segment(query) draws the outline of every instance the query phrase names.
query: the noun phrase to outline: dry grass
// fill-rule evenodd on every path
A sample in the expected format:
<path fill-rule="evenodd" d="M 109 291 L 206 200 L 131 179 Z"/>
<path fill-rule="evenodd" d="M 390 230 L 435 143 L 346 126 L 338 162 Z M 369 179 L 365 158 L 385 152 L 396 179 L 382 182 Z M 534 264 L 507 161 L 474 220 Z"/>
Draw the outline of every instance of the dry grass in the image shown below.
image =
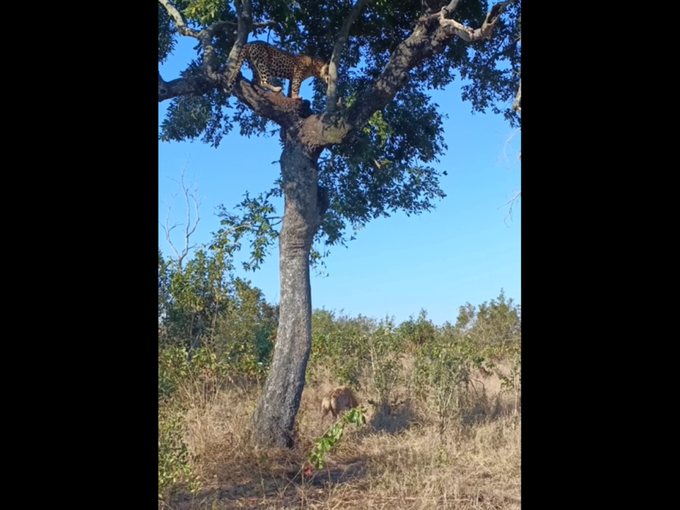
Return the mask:
<path fill-rule="evenodd" d="M 196 407 L 187 415 L 188 431 L 187 440 L 192 452 L 198 456 L 195 468 L 205 487 L 197 496 L 179 495 L 161 508 L 176 510 L 220 510 L 243 509 L 281 510 L 294 508 L 351 510 L 368 509 L 519 509 L 521 505 L 520 485 L 521 457 L 521 414 L 512 413 L 512 397 L 500 395 L 500 383 L 492 377 L 485 377 L 484 384 L 485 392 L 479 394 L 460 418 L 441 423 L 424 402 L 408 401 L 390 414 L 380 413 L 366 404 L 367 396 L 358 391 L 357 397 L 367 410 L 368 424 L 360 430 L 347 425 L 345 436 L 327 458 L 327 468 L 303 482 L 299 472 L 315 441 L 326 429 L 321 421 L 320 405 L 323 395 L 333 388 L 334 383 L 310 384 L 304 391 L 298 418 L 298 443 L 294 450 L 264 450 L 252 446 L 250 439 L 250 420 L 257 402 L 258 390 L 232 387 L 220 390 L 211 402 Z"/>

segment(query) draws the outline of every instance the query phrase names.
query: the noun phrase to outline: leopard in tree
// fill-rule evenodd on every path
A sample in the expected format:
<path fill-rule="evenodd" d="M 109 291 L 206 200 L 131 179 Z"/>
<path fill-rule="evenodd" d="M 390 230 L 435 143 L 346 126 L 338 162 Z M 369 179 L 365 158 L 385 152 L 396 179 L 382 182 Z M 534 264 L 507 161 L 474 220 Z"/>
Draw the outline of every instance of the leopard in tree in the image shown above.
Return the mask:
<path fill-rule="evenodd" d="M 305 55 L 295 55 L 263 42 L 253 42 L 243 46 L 234 70 L 225 88 L 225 93 L 230 94 L 238 74 L 245 59 L 253 73 L 253 83 L 277 93 L 281 93 L 282 87 L 272 86 L 269 82 L 271 78 L 281 78 L 290 80 L 288 92 L 288 97 L 297 99 L 301 99 L 299 92 L 301 83 L 308 78 L 315 77 L 322 78 L 327 85 L 329 81 L 329 69 L 327 64 L 321 60 Z"/>

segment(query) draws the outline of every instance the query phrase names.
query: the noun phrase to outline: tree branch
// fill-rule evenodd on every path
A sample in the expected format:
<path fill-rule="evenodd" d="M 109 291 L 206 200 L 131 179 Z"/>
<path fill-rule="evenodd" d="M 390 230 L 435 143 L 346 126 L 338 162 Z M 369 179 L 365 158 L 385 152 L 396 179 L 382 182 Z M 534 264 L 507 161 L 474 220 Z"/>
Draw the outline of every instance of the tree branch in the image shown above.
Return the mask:
<path fill-rule="evenodd" d="M 446 11 L 442 10 L 440 13 L 440 22 L 443 27 L 447 27 L 452 30 L 459 37 L 468 42 L 474 42 L 485 39 L 490 39 L 491 33 L 502 13 L 510 5 L 518 0 L 508 0 L 505 2 L 494 5 L 488 14 L 481 28 L 473 30 L 454 20 L 445 18 Z"/>
<path fill-rule="evenodd" d="M 510 206 L 505 218 L 504 217 L 504 222 L 512 215 L 513 207 L 515 203 L 521 196 L 521 191 L 518 191 L 512 199 L 506 203 L 498 207 L 498 209 L 505 206 L 509 205 Z"/>
<path fill-rule="evenodd" d="M 198 39 L 203 49 L 203 64 L 205 77 L 217 84 L 222 83 L 223 77 L 216 71 L 216 58 L 214 49 L 212 45 L 212 39 L 217 32 L 233 24 L 225 21 L 220 21 L 213 24 L 209 27 L 198 32 L 187 27 L 184 19 L 178 9 L 168 0 L 158 0 L 165 8 L 174 21 L 178 31 L 180 34 Z M 159 72 L 159 102 L 178 95 L 202 93 L 195 89 L 198 84 L 187 79 L 186 77 L 169 83 L 163 82 L 164 87 L 161 86 L 162 77 Z M 206 90 L 202 87 L 198 87 L 203 93 L 210 89 L 210 87 Z M 170 93 L 170 84 L 172 84 L 173 93 Z M 163 88 L 167 89 L 164 94 L 161 93 Z"/>
<path fill-rule="evenodd" d="M 354 21 L 365 5 L 374 0 L 358 0 L 352 8 L 349 14 L 345 20 L 338 36 L 335 42 L 329 65 L 329 73 L 330 77 L 327 90 L 326 108 L 326 112 L 331 113 L 336 109 L 337 104 L 337 68 L 339 64 L 341 55 L 347 40 L 350 28 Z"/>
<path fill-rule="evenodd" d="M 444 17 L 448 16 L 450 14 L 454 13 L 458 6 L 461 0 L 452 0 L 449 4 L 441 9 L 441 12 Z"/>
<path fill-rule="evenodd" d="M 236 79 L 231 93 L 244 103 L 257 114 L 271 120 L 286 129 L 290 128 L 301 119 L 305 119 L 309 117 L 313 114 L 309 101 L 300 101 L 289 98 L 281 94 L 268 93 L 253 84 L 240 76 L 239 75 Z"/>
<path fill-rule="evenodd" d="M 178 9 L 168 0 L 158 0 L 159 3 L 164 6 L 169 15 L 174 19 L 178 32 L 182 35 L 197 38 L 199 33 L 194 30 L 187 27 L 184 19 Z"/>
<path fill-rule="evenodd" d="M 164 6 L 174 21 L 180 34 L 196 38 L 200 42 L 203 52 L 203 75 L 186 76 L 169 82 L 164 81 L 159 71 L 159 102 L 179 96 L 186 95 L 202 95 L 219 86 L 224 86 L 236 62 L 242 46 L 247 40 L 248 34 L 255 29 L 270 27 L 280 33 L 281 27 L 275 21 L 252 23 L 252 0 L 235 1 L 235 5 L 239 22 L 219 21 L 198 32 L 187 27 L 186 23 L 178 9 L 168 0 L 158 0 L 160 4 Z M 231 27 L 236 27 L 237 40 L 230 53 L 227 68 L 223 73 L 218 70 L 216 53 L 212 43 L 213 38 L 219 32 Z"/>
<path fill-rule="evenodd" d="M 168 82 L 164 81 L 159 71 L 158 92 L 158 103 L 178 96 L 201 95 L 212 91 L 217 85 L 202 74 L 184 77 L 175 79 Z"/>
<path fill-rule="evenodd" d="M 509 5 L 518 0 L 508 0 L 492 7 L 481 27 L 477 29 L 468 28 L 456 21 L 444 18 L 444 11 L 421 17 L 411 35 L 397 46 L 385 68 L 375 82 L 358 96 L 356 102 L 349 108 L 341 112 L 329 112 L 309 118 L 306 122 L 320 124 L 304 129 L 309 133 L 313 133 L 313 139 L 306 140 L 306 144 L 315 145 L 322 148 L 342 143 L 350 139 L 355 131 L 365 124 L 375 112 L 385 107 L 408 81 L 410 71 L 433 54 L 441 53 L 452 39 L 457 36 L 469 43 L 489 39 L 501 15 Z"/>

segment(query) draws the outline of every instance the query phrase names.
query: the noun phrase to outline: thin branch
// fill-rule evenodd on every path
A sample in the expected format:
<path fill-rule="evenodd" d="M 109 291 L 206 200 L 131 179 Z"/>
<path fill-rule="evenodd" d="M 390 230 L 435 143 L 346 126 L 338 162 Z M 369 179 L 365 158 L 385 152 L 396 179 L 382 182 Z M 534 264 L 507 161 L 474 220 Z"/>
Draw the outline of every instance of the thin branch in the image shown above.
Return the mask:
<path fill-rule="evenodd" d="M 507 163 L 508 162 L 509 164 L 509 160 L 506 153 L 506 147 L 511 144 L 510 143 L 516 134 L 520 132 L 520 129 L 518 128 L 511 134 L 504 144 L 503 149 L 503 155 Z"/>
<path fill-rule="evenodd" d="M 184 185 L 184 172 L 183 170 L 181 178 L 182 187 L 184 192 L 185 198 L 187 205 L 187 222 L 185 230 L 185 249 L 188 245 L 188 242 L 190 238 L 194 233 L 200 221 L 199 208 L 199 204 L 194 195 L 195 194 L 190 194 Z M 196 218 L 193 227 L 190 227 L 191 223 L 191 210 L 189 206 L 190 199 L 193 200 Z"/>
<path fill-rule="evenodd" d="M 170 234 L 177 226 L 177 223 L 171 227 L 169 226 L 169 222 L 171 210 L 171 206 L 168 207 L 168 211 L 166 216 L 165 225 L 161 224 L 161 226 L 165 233 L 165 238 L 175 254 L 176 259 L 179 259 L 179 253 L 171 239 Z M 172 197 L 174 201 L 176 194 Z"/>
<path fill-rule="evenodd" d="M 345 20 L 338 36 L 335 42 L 329 65 L 329 75 L 330 77 L 327 90 L 326 112 L 331 113 L 337 108 L 337 78 L 338 80 L 337 70 L 344 47 L 348 38 L 350 28 L 353 23 L 365 5 L 374 0 L 358 0 L 352 8 L 349 14 Z"/>
<path fill-rule="evenodd" d="M 507 218 L 511 216 L 512 215 L 513 207 L 515 203 L 521 196 L 521 191 L 518 191 L 511 200 L 506 203 L 501 205 L 496 209 L 499 209 L 508 205 L 510 205 L 508 212 L 505 218 L 504 219 L 504 223 L 506 222 Z"/>

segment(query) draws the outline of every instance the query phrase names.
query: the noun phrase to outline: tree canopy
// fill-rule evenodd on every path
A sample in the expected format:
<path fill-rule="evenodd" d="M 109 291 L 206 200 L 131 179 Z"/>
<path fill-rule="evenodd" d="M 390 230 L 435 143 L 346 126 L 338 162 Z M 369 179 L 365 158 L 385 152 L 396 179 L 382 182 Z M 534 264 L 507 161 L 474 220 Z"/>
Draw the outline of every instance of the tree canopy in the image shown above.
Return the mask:
<path fill-rule="evenodd" d="M 432 166 L 447 148 L 442 125 L 445 114 L 427 93 L 434 89 L 443 89 L 458 77 L 468 81 L 462 88 L 463 99 L 470 102 L 472 111 L 502 114 L 512 126 L 519 126 L 521 118 L 511 104 L 519 88 L 521 47 L 520 42 L 520 3 L 511 1 L 494 27 L 493 37 L 471 46 L 463 37 L 453 37 L 449 42 L 430 48 L 431 58 L 424 58 L 404 77 L 408 82 L 384 108 L 372 114 L 349 143 L 329 145 L 319 160 L 319 184 L 328 190 L 329 205 L 317 235 L 317 241 L 328 246 L 348 240 L 347 229 L 360 228 L 372 219 L 389 216 L 399 210 L 414 214 L 429 210 L 445 195 L 439 186 L 439 172 Z M 347 33 L 338 63 L 336 93 L 345 108 L 351 107 L 359 96 L 368 92 L 385 69 L 394 51 L 409 35 L 422 16 L 437 7 L 436 2 L 406 1 L 360 1 L 353 5 L 346 1 L 312 2 L 256 1 L 252 2 L 252 39 L 263 40 L 296 54 L 310 54 L 329 61 L 344 23 L 354 11 L 356 16 Z M 198 139 L 215 147 L 237 126 L 242 136 L 271 135 L 277 128 L 276 121 L 236 97 L 227 97 L 219 87 L 209 87 L 207 80 L 201 80 L 207 66 L 205 49 L 198 41 L 195 59 L 188 63 L 180 81 L 170 82 L 166 96 L 171 96 L 166 118 L 161 125 L 160 139 L 177 141 Z M 169 59 L 180 32 L 200 34 L 213 29 L 212 51 L 217 69 L 227 68 L 230 52 L 237 38 L 237 13 L 233 6 L 222 0 L 176 0 L 173 4 L 186 21 L 186 28 L 181 31 L 167 9 L 170 1 L 160 0 L 158 7 L 159 31 L 159 64 Z M 455 18 L 466 26 L 483 26 L 489 5 L 486 1 L 469 0 L 456 3 Z M 242 212 L 264 211 L 271 196 L 280 196 L 279 182 L 272 189 L 251 197 L 241 204 Z M 321 112 L 328 103 L 326 89 L 321 80 L 314 80 L 309 112 Z M 238 221 L 224 211 L 223 218 L 229 223 Z M 192 94 L 184 94 L 182 87 L 190 87 Z M 252 224 L 252 214 L 244 223 Z"/>

